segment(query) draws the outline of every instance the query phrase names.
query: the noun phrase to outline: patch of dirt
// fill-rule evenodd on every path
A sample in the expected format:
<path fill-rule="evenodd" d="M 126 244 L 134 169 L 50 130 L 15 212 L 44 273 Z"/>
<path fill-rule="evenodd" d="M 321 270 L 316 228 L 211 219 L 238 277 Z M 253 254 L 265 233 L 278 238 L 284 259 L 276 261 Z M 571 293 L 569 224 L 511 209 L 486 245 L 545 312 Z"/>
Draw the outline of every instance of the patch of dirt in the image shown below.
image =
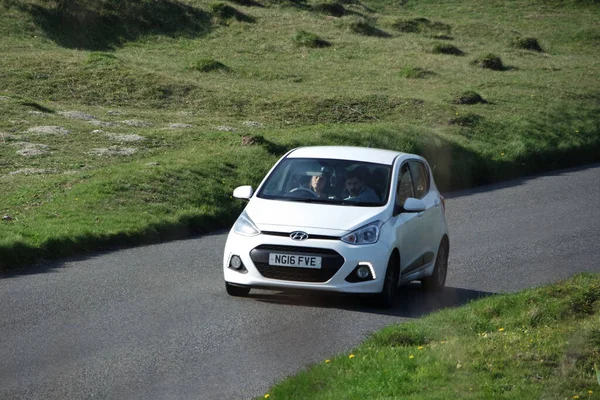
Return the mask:
<path fill-rule="evenodd" d="M 19 155 L 28 157 L 33 156 L 38 156 L 47 153 L 48 146 L 43 144 L 36 143 L 22 142 L 11 143 L 11 147 L 20 147 L 20 150 L 15 151 Z"/>
<path fill-rule="evenodd" d="M 21 175 L 19 174 L 26 175 L 44 174 L 51 173 L 55 173 L 55 171 L 53 170 L 44 169 L 32 168 L 24 168 L 15 171 L 9 172 L 8 175 Z"/>
<path fill-rule="evenodd" d="M 168 125 L 170 129 L 181 129 L 192 128 L 193 126 L 193 125 L 182 123 L 172 123 Z"/>
<path fill-rule="evenodd" d="M 103 156 L 129 156 L 134 154 L 137 150 L 136 148 L 132 148 L 115 146 L 112 146 L 108 148 L 94 148 L 88 153 L 92 155 Z"/>
<path fill-rule="evenodd" d="M 83 112 L 77 111 L 65 111 L 63 112 L 58 112 L 58 114 L 64 116 L 68 118 L 84 120 L 89 121 L 94 120 L 98 119 L 97 118 L 89 114 Z"/>
<path fill-rule="evenodd" d="M 33 148 L 27 148 L 20 150 L 16 151 L 17 154 L 23 156 L 28 157 L 39 156 L 47 153 L 47 151 L 39 149 Z"/>
<path fill-rule="evenodd" d="M 62 127 L 56 126 L 36 126 L 38 127 L 34 127 L 27 129 L 26 133 L 42 135 L 66 135 L 70 134 L 70 131 Z"/>
<path fill-rule="evenodd" d="M 123 124 L 134 127 L 148 127 L 153 125 L 152 123 L 145 121 L 137 120 L 133 119 L 135 120 L 125 120 L 120 122 L 123 123 Z"/>
<path fill-rule="evenodd" d="M 244 121 L 243 124 L 245 126 L 255 128 L 262 128 L 265 126 L 259 122 L 253 121 Z"/>
<path fill-rule="evenodd" d="M 48 117 L 51 115 L 48 113 L 43 112 L 39 111 L 35 111 L 31 110 L 27 112 L 30 115 L 42 117 Z"/>
<path fill-rule="evenodd" d="M 135 134 L 123 134 L 111 133 L 107 133 L 106 136 L 108 136 L 111 140 L 123 142 L 136 142 L 145 140 L 145 137 Z"/>
<path fill-rule="evenodd" d="M 216 126 L 215 129 L 217 129 L 219 131 L 233 132 L 237 130 L 238 129 L 228 126 L 222 125 L 220 126 Z"/>
<path fill-rule="evenodd" d="M 117 124 L 116 123 L 103 121 L 97 120 L 90 120 L 89 123 L 96 126 L 101 126 L 106 127 L 117 126 Z"/>

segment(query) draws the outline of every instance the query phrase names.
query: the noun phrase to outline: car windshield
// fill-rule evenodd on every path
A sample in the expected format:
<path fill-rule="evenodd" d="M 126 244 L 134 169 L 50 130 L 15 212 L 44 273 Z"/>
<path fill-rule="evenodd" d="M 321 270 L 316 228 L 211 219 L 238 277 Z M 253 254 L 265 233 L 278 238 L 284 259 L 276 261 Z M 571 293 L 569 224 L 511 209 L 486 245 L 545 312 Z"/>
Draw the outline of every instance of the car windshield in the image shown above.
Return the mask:
<path fill-rule="evenodd" d="M 333 204 L 351 206 L 374 207 L 384 205 L 387 201 L 390 184 L 391 166 L 382 164 L 371 163 L 348 160 L 293 158 L 287 158 L 280 163 L 270 175 L 258 194 L 258 198 L 289 201 Z"/>

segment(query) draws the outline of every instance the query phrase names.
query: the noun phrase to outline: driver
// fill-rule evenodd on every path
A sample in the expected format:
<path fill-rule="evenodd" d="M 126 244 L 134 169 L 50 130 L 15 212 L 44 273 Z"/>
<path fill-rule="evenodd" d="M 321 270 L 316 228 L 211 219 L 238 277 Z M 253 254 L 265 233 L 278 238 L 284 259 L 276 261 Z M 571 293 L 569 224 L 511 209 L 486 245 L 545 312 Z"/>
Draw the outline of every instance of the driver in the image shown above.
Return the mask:
<path fill-rule="evenodd" d="M 330 174 L 327 168 L 323 167 L 320 172 L 315 172 L 311 173 L 310 190 L 312 190 L 318 198 L 327 199 L 328 197 L 328 189 L 330 177 Z"/>

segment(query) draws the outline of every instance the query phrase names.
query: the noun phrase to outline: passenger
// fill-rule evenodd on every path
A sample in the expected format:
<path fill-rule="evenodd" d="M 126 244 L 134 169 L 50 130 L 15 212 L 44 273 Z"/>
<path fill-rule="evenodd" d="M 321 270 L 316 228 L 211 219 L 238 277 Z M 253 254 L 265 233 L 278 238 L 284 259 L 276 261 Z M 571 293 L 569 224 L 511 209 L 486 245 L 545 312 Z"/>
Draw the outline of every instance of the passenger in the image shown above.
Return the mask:
<path fill-rule="evenodd" d="M 374 203 L 380 203 L 381 201 L 377 193 L 365 184 L 368 174 L 368 170 L 364 167 L 358 167 L 348 173 L 346 177 L 346 183 L 347 197 L 343 200 L 348 200 L 357 202 Z"/>

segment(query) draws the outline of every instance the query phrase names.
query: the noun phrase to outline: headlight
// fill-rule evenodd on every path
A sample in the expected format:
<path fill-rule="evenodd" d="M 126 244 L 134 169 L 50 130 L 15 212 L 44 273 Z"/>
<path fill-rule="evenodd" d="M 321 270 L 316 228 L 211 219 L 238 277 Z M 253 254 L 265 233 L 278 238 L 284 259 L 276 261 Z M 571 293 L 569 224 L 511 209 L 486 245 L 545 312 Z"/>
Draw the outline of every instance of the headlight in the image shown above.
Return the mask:
<path fill-rule="evenodd" d="M 237 220 L 234 225 L 234 232 L 241 235 L 246 236 L 255 236 L 261 233 L 260 231 L 248 216 L 244 210 Z"/>
<path fill-rule="evenodd" d="M 377 242 L 379 238 L 380 229 L 383 224 L 381 221 L 376 221 L 374 222 L 362 227 L 343 237 L 340 239 L 343 241 L 350 244 L 355 244 L 359 245 L 364 244 L 372 244 Z"/>

